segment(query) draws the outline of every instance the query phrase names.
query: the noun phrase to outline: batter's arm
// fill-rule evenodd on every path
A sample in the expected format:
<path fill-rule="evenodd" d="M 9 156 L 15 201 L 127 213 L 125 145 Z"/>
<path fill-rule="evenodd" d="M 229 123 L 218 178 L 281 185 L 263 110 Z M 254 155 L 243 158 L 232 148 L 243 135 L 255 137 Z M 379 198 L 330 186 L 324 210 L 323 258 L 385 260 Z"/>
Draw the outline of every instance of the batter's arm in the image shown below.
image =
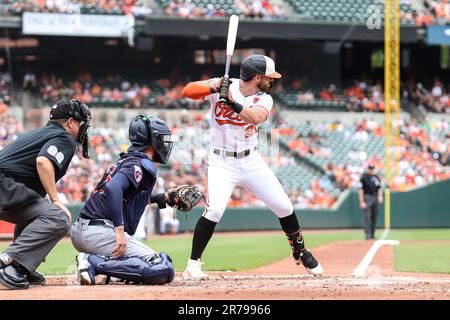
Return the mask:
<path fill-rule="evenodd" d="M 184 97 L 192 99 L 197 100 L 204 98 L 204 97 L 218 92 L 219 88 L 220 80 L 214 79 L 203 81 L 196 81 L 188 83 L 184 88 L 182 94 Z"/>
<path fill-rule="evenodd" d="M 263 122 L 267 120 L 268 114 L 267 110 L 265 108 L 258 106 L 254 106 L 250 108 L 244 107 L 242 110 L 239 114 L 240 117 L 246 121 L 254 125 L 258 125 Z"/>

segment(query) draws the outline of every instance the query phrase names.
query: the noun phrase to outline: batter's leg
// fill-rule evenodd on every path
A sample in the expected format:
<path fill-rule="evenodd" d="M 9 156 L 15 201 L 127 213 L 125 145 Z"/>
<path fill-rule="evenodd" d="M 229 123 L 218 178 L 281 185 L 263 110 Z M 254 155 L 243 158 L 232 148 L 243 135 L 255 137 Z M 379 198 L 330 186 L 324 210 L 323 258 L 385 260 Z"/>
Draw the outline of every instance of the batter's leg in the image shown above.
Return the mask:
<path fill-rule="evenodd" d="M 198 221 L 195 228 L 193 238 L 191 254 L 187 267 L 183 274 L 184 278 L 204 279 L 209 276 L 201 270 L 201 256 L 213 234 L 216 225 L 223 215 L 232 192 L 239 180 L 237 169 L 227 165 L 224 161 L 217 164 L 208 163 L 208 199 L 209 205 Z"/>
<path fill-rule="evenodd" d="M 287 195 L 276 176 L 259 155 L 255 155 L 248 161 L 242 185 L 251 191 L 256 197 L 264 202 L 278 217 L 283 230 L 285 233 L 292 249 L 292 255 L 297 264 L 303 264 L 310 274 L 319 275 L 323 273 L 322 267 L 309 250 L 305 248 L 304 240 L 298 220 L 291 203 Z"/>

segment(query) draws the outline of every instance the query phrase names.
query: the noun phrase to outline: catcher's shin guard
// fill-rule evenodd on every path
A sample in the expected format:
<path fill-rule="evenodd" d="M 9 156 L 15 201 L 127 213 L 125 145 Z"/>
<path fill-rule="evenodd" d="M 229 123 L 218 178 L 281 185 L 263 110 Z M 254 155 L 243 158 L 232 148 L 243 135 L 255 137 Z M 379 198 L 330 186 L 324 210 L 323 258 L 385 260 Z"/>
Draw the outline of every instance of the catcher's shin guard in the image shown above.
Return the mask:
<path fill-rule="evenodd" d="M 292 255 L 297 265 L 302 264 L 304 265 L 308 272 L 315 275 L 319 275 L 323 273 L 323 269 L 319 262 L 315 259 L 311 252 L 306 249 L 304 243 L 304 239 L 302 234 L 301 229 L 296 232 L 291 234 L 286 234 L 290 245 L 292 249 Z"/>
<path fill-rule="evenodd" d="M 95 266 L 97 274 L 102 274 L 107 276 L 121 279 L 127 282 L 132 282 L 137 284 L 156 285 L 160 285 L 172 282 L 174 277 L 174 268 L 170 257 L 166 253 L 162 252 L 157 256 L 150 260 L 144 260 L 138 257 L 124 257 L 119 259 L 113 258 L 108 258 L 99 263 Z"/>

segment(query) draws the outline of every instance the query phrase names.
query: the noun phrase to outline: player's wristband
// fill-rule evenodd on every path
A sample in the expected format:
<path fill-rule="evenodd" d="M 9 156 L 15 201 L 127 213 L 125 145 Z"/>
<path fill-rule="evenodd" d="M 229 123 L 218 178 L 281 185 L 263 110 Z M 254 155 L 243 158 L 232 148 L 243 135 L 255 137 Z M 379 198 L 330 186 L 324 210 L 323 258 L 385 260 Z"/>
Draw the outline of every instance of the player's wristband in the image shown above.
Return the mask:
<path fill-rule="evenodd" d="M 238 114 L 243 110 L 244 106 L 234 101 L 229 101 L 228 104 L 234 111 Z"/>
<path fill-rule="evenodd" d="M 159 209 L 161 209 L 166 208 L 165 193 L 158 193 L 160 194 L 151 195 L 150 197 L 150 201 L 151 203 L 155 203 L 157 204 Z"/>
<path fill-rule="evenodd" d="M 218 91 L 216 87 L 212 85 L 210 87 L 210 93 L 213 94 L 217 93 Z"/>

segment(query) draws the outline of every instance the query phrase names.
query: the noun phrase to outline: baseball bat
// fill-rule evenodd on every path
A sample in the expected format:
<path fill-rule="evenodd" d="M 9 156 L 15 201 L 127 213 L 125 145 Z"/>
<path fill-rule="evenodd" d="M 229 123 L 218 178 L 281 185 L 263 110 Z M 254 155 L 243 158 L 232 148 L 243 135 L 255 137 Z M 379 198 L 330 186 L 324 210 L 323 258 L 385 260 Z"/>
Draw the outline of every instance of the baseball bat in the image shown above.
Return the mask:
<path fill-rule="evenodd" d="M 226 52 L 226 56 L 225 71 L 224 78 L 229 78 L 229 71 L 233 53 L 235 45 L 237 34 L 239 19 L 238 15 L 232 15 L 230 18 L 229 23 L 227 39 Z M 221 89 L 220 98 L 221 104 L 225 104 L 228 93 L 228 88 L 225 87 L 226 91 Z"/>

